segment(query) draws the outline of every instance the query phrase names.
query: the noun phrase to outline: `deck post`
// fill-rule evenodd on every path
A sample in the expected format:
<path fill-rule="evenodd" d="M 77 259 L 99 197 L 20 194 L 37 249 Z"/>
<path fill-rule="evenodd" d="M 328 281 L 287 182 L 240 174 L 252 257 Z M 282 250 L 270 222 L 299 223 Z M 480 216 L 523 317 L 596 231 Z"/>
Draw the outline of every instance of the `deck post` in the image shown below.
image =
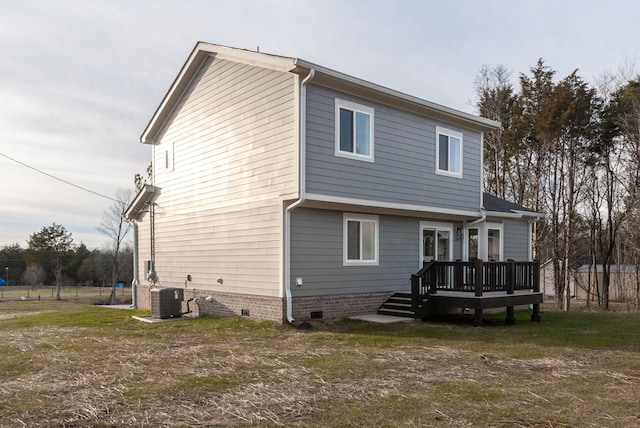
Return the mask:
<path fill-rule="evenodd" d="M 484 262 L 480 259 L 475 259 L 475 296 L 479 297 L 483 295 L 483 279 L 484 275 L 483 268 Z"/>
<path fill-rule="evenodd" d="M 507 294 L 514 294 L 516 275 L 516 268 L 515 261 L 511 259 L 508 260 L 506 275 L 506 284 Z M 510 306 L 506 308 L 506 314 L 505 325 L 513 325 L 516 323 L 514 313 L 514 306 Z"/>
<path fill-rule="evenodd" d="M 429 294 L 436 294 L 437 292 L 437 277 L 438 273 L 437 268 L 437 262 L 434 262 L 434 264 L 432 270 L 431 275 L 429 278 Z M 426 277 L 426 271 L 425 273 L 425 279 Z"/>
<path fill-rule="evenodd" d="M 484 275 L 483 268 L 484 262 L 480 259 L 476 259 L 475 264 L 475 296 L 480 297 L 483 295 L 483 283 Z M 483 310 L 480 308 L 476 308 L 474 311 L 474 327 L 483 327 Z"/>
<path fill-rule="evenodd" d="M 419 308 L 419 303 L 421 298 L 420 287 L 420 277 L 412 273 L 411 278 L 411 284 L 412 296 L 411 300 L 412 304 L 412 309 L 414 313 L 418 313 L 417 312 Z"/>
<path fill-rule="evenodd" d="M 453 275 L 453 290 L 463 290 L 463 277 L 462 260 L 458 259 L 454 262 Z"/>
<path fill-rule="evenodd" d="M 534 292 L 540 292 L 540 267 L 539 260 L 535 260 L 532 265 L 533 289 Z M 540 304 L 533 304 L 533 309 L 531 317 L 531 322 L 541 322 L 540 309 Z"/>

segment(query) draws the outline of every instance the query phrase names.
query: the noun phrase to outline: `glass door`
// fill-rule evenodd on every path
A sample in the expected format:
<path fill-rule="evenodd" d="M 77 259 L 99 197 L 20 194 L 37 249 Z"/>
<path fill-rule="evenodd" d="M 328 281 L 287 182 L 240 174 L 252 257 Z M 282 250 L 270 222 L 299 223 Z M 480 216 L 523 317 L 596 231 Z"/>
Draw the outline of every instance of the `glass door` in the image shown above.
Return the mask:
<path fill-rule="evenodd" d="M 442 224 L 428 223 L 424 222 L 421 226 L 421 239 L 422 243 L 421 248 L 421 263 L 428 262 L 433 260 L 440 261 L 452 261 L 452 244 L 453 226 L 448 224 Z"/>
<path fill-rule="evenodd" d="M 422 259 L 422 264 L 433 261 L 444 262 L 452 261 L 452 247 L 453 225 L 445 224 L 421 223 L 422 243 L 421 253 Z M 452 275 L 452 266 L 447 266 L 437 265 L 434 272 L 436 276 L 436 282 L 439 289 L 443 288 L 447 289 L 451 287 Z"/>

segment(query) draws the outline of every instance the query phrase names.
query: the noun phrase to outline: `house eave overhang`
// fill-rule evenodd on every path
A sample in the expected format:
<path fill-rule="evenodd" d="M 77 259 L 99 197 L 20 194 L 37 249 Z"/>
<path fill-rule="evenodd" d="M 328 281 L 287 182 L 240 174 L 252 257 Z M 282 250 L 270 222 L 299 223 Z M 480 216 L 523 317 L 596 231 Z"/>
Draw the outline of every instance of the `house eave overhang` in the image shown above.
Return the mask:
<path fill-rule="evenodd" d="M 160 189 L 156 187 L 151 185 L 144 185 L 126 210 L 124 214 L 125 219 L 130 220 L 136 220 L 143 211 L 146 206 L 156 195 L 159 190 Z"/>
<path fill-rule="evenodd" d="M 472 210 L 458 209 L 421 205 L 369 200 L 308 193 L 302 206 L 310 208 L 332 209 L 373 214 L 378 214 L 399 215 L 411 217 L 422 218 L 444 219 L 462 221 L 468 220 L 476 218 L 480 215 L 480 211 Z"/>
<path fill-rule="evenodd" d="M 315 70 L 314 84 L 321 85 L 408 111 L 421 115 L 430 117 L 447 123 L 451 123 L 481 132 L 486 132 L 500 129 L 502 123 L 463 112 L 391 89 L 300 59 L 295 59 L 296 68 L 293 72 L 306 74 L 311 68 Z"/>
<path fill-rule="evenodd" d="M 547 218 L 548 215 L 544 213 L 540 213 L 532 211 L 513 210 L 513 212 L 520 215 L 524 218 L 541 219 Z"/>
<path fill-rule="evenodd" d="M 483 211 L 486 215 L 486 217 L 498 218 L 513 219 L 530 219 L 535 220 L 543 218 L 546 218 L 546 214 L 530 211 L 512 210 L 508 212 L 498 211 Z"/>

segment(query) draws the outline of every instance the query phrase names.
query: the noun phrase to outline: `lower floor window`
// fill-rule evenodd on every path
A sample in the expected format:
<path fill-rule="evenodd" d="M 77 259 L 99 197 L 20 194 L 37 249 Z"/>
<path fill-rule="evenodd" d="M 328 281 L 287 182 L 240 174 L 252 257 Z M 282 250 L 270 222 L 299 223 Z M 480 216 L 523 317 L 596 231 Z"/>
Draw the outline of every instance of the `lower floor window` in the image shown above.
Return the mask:
<path fill-rule="evenodd" d="M 488 223 L 477 228 L 470 228 L 466 229 L 466 236 L 465 257 L 470 260 L 480 259 L 490 261 L 502 261 L 503 254 L 502 225 L 498 223 Z"/>
<path fill-rule="evenodd" d="M 500 229 L 488 229 L 487 237 L 488 243 L 487 241 L 488 247 L 488 253 L 487 257 L 489 261 L 501 261 L 501 253 L 500 249 L 501 245 L 500 234 Z"/>
<path fill-rule="evenodd" d="M 344 214 L 344 264 L 378 264 L 378 216 L 353 215 Z"/>

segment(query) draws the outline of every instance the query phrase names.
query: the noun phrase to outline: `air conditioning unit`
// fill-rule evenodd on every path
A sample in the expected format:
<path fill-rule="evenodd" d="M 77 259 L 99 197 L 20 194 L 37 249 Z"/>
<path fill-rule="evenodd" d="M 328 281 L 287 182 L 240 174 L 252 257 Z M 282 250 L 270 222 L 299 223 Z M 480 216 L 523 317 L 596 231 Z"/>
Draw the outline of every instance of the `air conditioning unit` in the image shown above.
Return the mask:
<path fill-rule="evenodd" d="M 182 302 L 184 298 L 183 290 L 178 288 L 156 288 L 151 290 L 151 303 L 152 317 L 161 319 L 181 317 L 182 315 Z"/>

